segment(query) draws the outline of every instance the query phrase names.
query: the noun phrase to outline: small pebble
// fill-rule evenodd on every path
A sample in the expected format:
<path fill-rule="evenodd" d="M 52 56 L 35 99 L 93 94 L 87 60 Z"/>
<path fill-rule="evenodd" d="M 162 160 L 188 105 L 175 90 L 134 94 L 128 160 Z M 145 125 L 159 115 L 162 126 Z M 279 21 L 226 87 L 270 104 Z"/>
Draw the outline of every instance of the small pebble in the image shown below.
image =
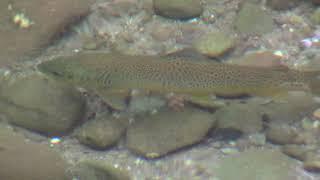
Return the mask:
<path fill-rule="evenodd" d="M 305 170 L 309 171 L 310 172 L 315 172 L 319 173 L 320 171 L 320 160 L 312 160 L 304 162 L 303 166 Z"/>
<path fill-rule="evenodd" d="M 318 109 L 317 109 L 313 112 L 313 116 L 317 119 L 320 119 L 320 108 Z"/>

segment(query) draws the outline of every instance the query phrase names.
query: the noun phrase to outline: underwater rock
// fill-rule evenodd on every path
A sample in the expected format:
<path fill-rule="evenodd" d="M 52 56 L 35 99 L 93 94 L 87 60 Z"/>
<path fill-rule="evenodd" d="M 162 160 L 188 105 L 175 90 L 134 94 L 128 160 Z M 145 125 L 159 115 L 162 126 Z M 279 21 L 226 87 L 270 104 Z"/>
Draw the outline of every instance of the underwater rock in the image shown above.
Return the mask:
<path fill-rule="evenodd" d="M 194 48 L 200 53 L 205 55 L 209 57 L 217 57 L 222 55 L 232 48 L 234 47 L 235 43 L 234 39 L 232 38 L 233 37 L 222 32 L 211 32 L 200 37 L 199 39 L 194 42 Z"/>
<path fill-rule="evenodd" d="M 317 5 L 320 5 L 320 0 L 313 0 L 312 2 Z"/>
<path fill-rule="evenodd" d="M 268 0 L 267 3 L 267 5 L 271 7 L 272 9 L 279 10 L 285 10 L 295 7 L 297 4 L 298 0 Z"/>
<path fill-rule="evenodd" d="M 123 169 L 116 168 L 111 165 L 101 161 L 89 160 L 85 160 L 80 162 L 76 165 L 76 166 L 72 168 L 73 177 L 77 179 L 86 180 L 130 180 L 130 178 L 127 171 Z"/>
<path fill-rule="evenodd" d="M 320 171 L 320 156 L 319 152 L 315 151 L 311 152 L 308 152 L 306 155 L 306 157 L 303 163 L 303 165 L 304 169 L 310 172 L 319 173 Z"/>
<path fill-rule="evenodd" d="M 48 135 L 62 134 L 68 132 L 83 115 L 85 110 L 85 102 L 80 93 L 67 84 L 62 83 L 50 78 L 47 78 L 37 74 L 33 74 L 26 77 L 19 78 L 11 81 L 2 87 L 0 98 L 0 112 L 4 114 L 8 119 L 10 123 Z"/>
<path fill-rule="evenodd" d="M 313 117 L 317 119 L 320 119 L 320 108 L 316 109 L 313 113 Z"/>
<path fill-rule="evenodd" d="M 142 119 L 138 119 L 135 123 L 128 127 L 126 140 L 127 146 L 130 150 L 134 152 L 147 158 L 157 158 L 166 154 L 191 145 L 196 143 L 200 141 L 205 137 L 208 132 L 214 125 L 214 119 L 211 114 L 198 110 L 189 108 L 185 108 L 180 112 L 175 112 L 171 110 L 165 110 L 161 111 L 156 114 L 142 117 Z"/>
<path fill-rule="evenodd" d="M 320 23 L 320 8 L 317 8 L 311 15 L 310 20 L 311 18 L 311 20 L 314 24 L 315 25 L 319 25 Z"/>
<path fill-rule="evenodd" d="M 227 156 L 223 158 L 213 167 L 213 171 L 217 179 L 226 180 L 244 179 L 247 180 L 271 180 L 289 180 L 296 179 L 297 174 L 295 173 L 294 168 L 296 162 L 280 152 L 275 150 L 261 149 L 253 149 L 233 155 Z"/>
<path fill-rule="evenodd" d="M 131 98 L 128 110 L 132 113 L 134 114 L 151 113 L 158 110 L 166 105 L 166 101 L 165 99 L 158 96 L 149 96 L 142 94 L 138 95 L 132 95 Z"/>
<path fill-rule="evenodd" d="M 301 120 L 305 115 L 310 114 L 317 108 L 317 105 L 313 98 L 314 97 L 310 94 L 301 92 L 297 92 L 293 93 L 289 93 L 287 97 L 280 97 L 279 101 L 275 100 L 273 100 L 268 103 L 261 105 L 263 109 L 264 113 L 264 117 L 266 121 L 274 122 L 293 123 Z"/>
<path fill-rule="evenodd" d="M 288 125 L 284 124 L 275 123 L 271 123 L 268 128 L 266 132 L 266 136 L 267 140 L 275 144 L 279 144 L 283 145 L 288 144 L 301 144 L 302 142 L 297 141 L 298 139 L 298 132 L 296 131 Z"/>
<path fill-rule="evenodd" d="M 138 7 L 139 2 L 137 1 L 139 0 L 116 0 L 112 1 L 100 2 L 98 5 L 98 9 L 99 13 L 105 18 L 116 17 L 126 16 L 125 15 L 131 16 L 139 12 L 140 10 Z"/>
<path fill-rule="evenodd" d="M 48 45 L 58 38 L 66 29 L 70 25 L 89 13 L 89 6 L 95 1 L 91 0 L 51 0 L 49 3 L 42 0 L 30 0 L 26 1 L 14 0 L 2 0 L 0 3 L 0 20 L 1 24 L 0 33 L 0 66 L 11 65 L 19 60 L 26 59 L 30 56 L 37 55 Z"/>
<path fill-rule="evenodd" d="M 110 115 L 109 115 L 102 117 L 102 116 L 90 121 L 83 124 L 81 128 L 77 131 L 76 136 L 79 141 L 83 144 L 95 149 L 99 149 L 100 150 L 105 149 L 115 144 L 121 138 L 125 131 L 126 125 L 125 120 L 116 118 Z"/>
<path fill-rule="evenodd" d="M 216 129 L 230 129 L 243 133 L 256 133 L 262 130 L 262 116 L 258 107 L 257 106 L 253 106 L 246 104 L 231 104 L 230 106 L 226 106 L 216 111 L 214 115 L 217 121 Z"/>
<path fill-rule="evenodd" d="M 257 51 L 249 53 L 245 55 L 239 59 L 232 60 L 232 63 L 240 65 L 249 66 L 258 67 L 273 68 L 271 67 L 278 68 L 284 68 L 286 67 L 282 64 L 281 59 L 283 57 L 274 54 L 274 52 L 265 50 L 266 51 Z"/>
<path fill-rule="evenodd" d="M 242 6 L 235 21 L 235 27 L 237 31 L 244 34 L 255 35 L 262 35 L 271 32 L 274 28 L 274 23 L 272 18 L 271 15 L 264 10 L 258 5 L 251 3 L 246 3 L 242 5 Z"/>
<path fill-rule="evenodd" d="M 308 147 L 299 145 L 291 144 L 287 145 L 284 145 L 281 149 L 283 153 L 291 157 L 299 160 L 302 161 L 306 160 L 307 157 L 309 152 L 311 151 Z"/>
<path fill-rule="evenodd" d="M 153 0 L 153 6 L 155 13 L 161 16 L 174 19 L 188 19 L 200 16 L 202 14 L 203 10 L 200 0 Z"/>
<path fill-rule="evenodd" d="M 48 145 L 35 143 L 30 141 L 26 139 L 21 135 L 8 128 L 4 124 L 0 124 L 0 179 L 3 180 L 64 180 L 72 179 L 66 171 L 68 168 L 66 163 L 59 154 L 52 150 Z"/>

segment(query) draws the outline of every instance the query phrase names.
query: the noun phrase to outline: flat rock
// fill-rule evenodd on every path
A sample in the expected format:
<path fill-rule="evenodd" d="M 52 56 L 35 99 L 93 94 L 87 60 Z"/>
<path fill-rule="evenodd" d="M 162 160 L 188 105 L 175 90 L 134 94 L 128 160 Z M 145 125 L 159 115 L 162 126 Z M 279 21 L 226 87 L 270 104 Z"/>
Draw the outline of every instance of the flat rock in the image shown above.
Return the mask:
<path fill-rule="evenodd" d="M 214 171 L 217 179 L 226 180 L 233 180 L 237 179 L 242 180 L 272 180 L 297 180 L 297 173 L 294 172 L 294 168 L 297 164 L 296 162 L 283 154 L 279 151 L 264 149 L 252 149 L 247 151 L 225 157 L 220 160 L 214 168 L 213 173 Z"/>
<path fill-rule="evenodd" d="M 80 143 L 84 144 L 92 148 L 101 150 L 109 147 L 115 144 L 124 134 L 126 127 L 126 123 L 123 121 L 127 121 L 125 120 L 116 118 L 110 115 L 106 115 L 97 118 L 93 120 L 89 121 L 82 125 L 82 126 L 78 131 L 76 134 L 77 139 L 81 142 Z"/>
<path fill-rule="evenodd" d="M 72 22 L 76 22 L 82 17 L 89 13 L 89 7 L 95 0 L 53 0 L 49 1 L 35 0 L 22 1 L 18 0 L 2 0 L 0 3 L 0 20 L 1 24 L 0 31 L 0 66 L 9 65 L 19 60 L 26 59 L 31 56 L 39 54 L 41 50 L 54 41 Z M 16 24 L 13 19 L 19 15 L 23 15 L 24 23 L 22 26 L 22 20 L 16 20 Z"/>
<path fill-rule="evenodd" d="M 235 27 L 237 31 L 244 34 L 255 35 L 262 35 L 271 32 L 274 28 L 274 23 L 272 18 L 271 15 L 261 8 L 260 6 L 253 3 L 244 3 L 241 8 L 239 12 L 235 21 Z"/>
<path fill-rule="evenodd" d="M 85 110 L 85 102 L 80 93 L 70 86 L 52 79 L 36 74 L 35 74 L 24 77 L 20 77 L 16 79 L 13 79 L 1 88 L 0 103 L 0 112 L 7 117 L 10 122 L 16 125 L 48 135 L 53 135 L 65 133 L 75 125 L 77 121 L 81 119 Z"/>
<path fill-rule="evenodd" d="M 161 16 L 174 19 L 188 19 L 200 16 L 202 14 L 203 10 L 200 0 L 153 0 L 153 6 L 155 13 Z"/>
<path fill-rule="evenodd" d="M 0 169 L 0 179 L 3 180 L 44 180 L 67 180 L 72 178 L 66 173 L 68 167 L 65 161 L 54 151 L 47 145 L 43 144 L 39 144 L 26 140 L 23 136 L 19 134 L 14 132 L 10 129 L 1 124 L 0 127 Z"/>
<path fill-rule="evenodd" d="M 215 112 L 214 116 L 217 120 L 216 129 L 230 129 L 243 133 L 256 133 L 263 129 L 262 119 L 262 115 L 258 107 L 246 104 L 231 104 L 230 106 L 226 106 L 220 109 Z"/>
<path fill-rule="evenodd" d="M 191 145 L 196 143 L 200 141 L 205 137 L 208 132 L 214 125 L 214 119 L 210 113 L 200 111 L 195 109 L 186 108 L 180 112 L 176 112 L 169 110 L 165 110 L 161 111 L 155 115 L 145 116 L 138 120 L 128 128 L 126 140 L 127 146 L 130 150 L 138 154 L 148 158 L 157 158 L 166 154 Z"/>

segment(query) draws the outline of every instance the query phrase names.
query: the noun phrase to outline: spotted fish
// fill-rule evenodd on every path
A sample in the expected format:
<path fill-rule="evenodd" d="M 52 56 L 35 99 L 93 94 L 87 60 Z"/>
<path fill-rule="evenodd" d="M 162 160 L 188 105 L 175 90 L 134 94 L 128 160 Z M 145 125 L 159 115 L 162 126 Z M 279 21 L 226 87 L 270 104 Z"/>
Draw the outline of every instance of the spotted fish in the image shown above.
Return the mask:
<path fill-rule="evenodd" d="M 148 56 L 134 56 L 112 53 L 108 54 L 104 53 L 79 53 L 75 55 L 60 57 L 49 61 L 43 62 L 38 65 L 38 69 L 44 73 L 80 86 L 97 89 L 107 92 L 113 92 L 132 89 L 140 89 L 161 92 L 169 92 L 184 93 L 198 95 L 214 94 L 220 96 L 235 96 L 246 95 L 269 96 L 277 94 L 285 93 L 292 90 L 298 90 L 307 91 L 314 90 L 319 93 L 320 81 L 318 71 L 307 72 L 292 70 L 284 68 L 273 68 L 251 67 L 204 61 L 193 61 L 181 59 L 172 59 L 164 57 Z"/>

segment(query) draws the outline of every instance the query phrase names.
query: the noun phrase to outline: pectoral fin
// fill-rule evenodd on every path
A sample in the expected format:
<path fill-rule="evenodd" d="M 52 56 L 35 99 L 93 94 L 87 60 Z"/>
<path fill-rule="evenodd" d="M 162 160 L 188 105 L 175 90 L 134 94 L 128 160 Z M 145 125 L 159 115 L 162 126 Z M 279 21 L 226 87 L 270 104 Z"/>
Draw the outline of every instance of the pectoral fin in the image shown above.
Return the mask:
<path fill-rule="evenodd" d="M 98 90 L 96 91 L 99 96 L 109 105 L 112 109 L 120 111 L 124 110 L 127 106 L 127 105 L 126 101 L 129 96 L 130 92 L 130 90 L 124 90 L 118 89 L 116 90 Z"/>

